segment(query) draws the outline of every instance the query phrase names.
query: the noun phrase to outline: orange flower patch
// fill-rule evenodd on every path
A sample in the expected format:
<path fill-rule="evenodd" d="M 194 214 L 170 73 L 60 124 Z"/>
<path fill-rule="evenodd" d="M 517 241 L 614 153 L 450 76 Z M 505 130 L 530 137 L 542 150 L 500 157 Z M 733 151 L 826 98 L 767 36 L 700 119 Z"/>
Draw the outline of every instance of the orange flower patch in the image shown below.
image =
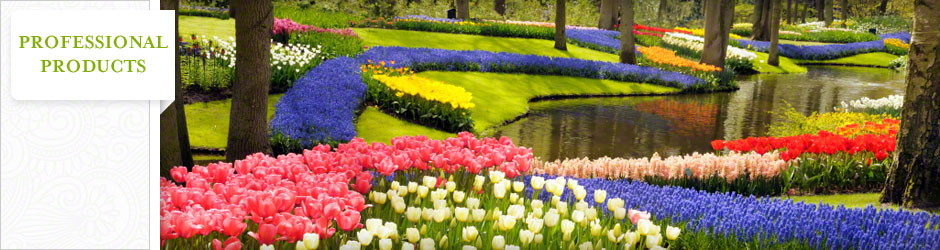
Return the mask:
<path fill-rule="evenodd" d="M 721 71 L 721 68 L 714 66 L 696 62 L 677 56 L 674 51 L 659 47 L 641 47 L 637 48 L 647 59 L 655 63 L 675 66 L 680 67 L 690 68 L 696 71 L 708 72 L 717 71 Z"/>

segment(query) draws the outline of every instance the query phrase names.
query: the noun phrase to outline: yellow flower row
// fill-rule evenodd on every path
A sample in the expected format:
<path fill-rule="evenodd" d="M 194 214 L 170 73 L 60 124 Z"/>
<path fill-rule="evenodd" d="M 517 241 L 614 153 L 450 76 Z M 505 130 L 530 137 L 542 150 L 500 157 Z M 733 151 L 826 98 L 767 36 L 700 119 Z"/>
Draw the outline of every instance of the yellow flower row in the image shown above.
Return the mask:
<path fill-rule="evenodd" d="M 696 29 L 680 27 L 676 27 L 673 29 L 677 30 L 689 32 L 693 35 L 703 37 L 705 36 L 705 30 L 703 29 Z M 731 33 L 729 33 L 729 37 L 733 39 L 742 39 L 742 37 L 738 35 Z"/>
<path fill-rule="evenodd" d="M 711 65 L 696 62 L 675 55 L 675 52 L 671 50 L 659 47 L 644 47 L 640 46 L 638 50 L 651 61 L 661 64 L 666 64 L 681 67 L 693 68 L 693 70 L 706 72 L 721 71 L 722 68 Z"/>
<path fill-rule="evenodd" d="M 910 45 L 911 44 L 906 43 L 903 41 L 899 39 L 895 38 L 888 38 L 890 39 L 885 39 L 884 42 L 885 45 L 889 45 L 897 47 L 904 49 L 909 49 Z"/>
<path fill-rule="evenodd" d="M 398 76 L 379 75 L 373 75 L 373 78 L 383 83 L 394 91 L 397 91 L 396 95 L 400 97 L 406 94 L 420 97 L 427 100 L 448 104 L 455 108 L 471 109 L 476 106 L 471 102 L 472 94 L 461 87 L 452 85 L 422 77 L 412 75 Z"/>
<path fill-rule="evenodd" d="M 371 60 L 368 60 L 368 64 L 363 65 L 362 64 L 360 68 L 363 73 L 370 72 L 375 75 L 403 76 L 406 75 L 414 75 L 414 71 L 407 67 L 397 68 L 388 67 L 395 64 L 395 61 L 390 61 L 387 67 L 385 61 L 379 61 L 379 63 L 375 63 Z"/>

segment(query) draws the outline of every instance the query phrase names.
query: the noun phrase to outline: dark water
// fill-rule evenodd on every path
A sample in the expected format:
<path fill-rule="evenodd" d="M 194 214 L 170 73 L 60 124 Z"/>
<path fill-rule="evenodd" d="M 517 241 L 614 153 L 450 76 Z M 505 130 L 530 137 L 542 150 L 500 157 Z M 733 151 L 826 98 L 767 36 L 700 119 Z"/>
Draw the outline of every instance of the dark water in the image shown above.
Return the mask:
<path fill-rule="evenodd" d="M 549 160 L 580 157 L 598 158 L 603 156 L 620 157 L 647 157 L 658 151 L 662 156 L 712 151 L 709 142 L 716 139 L 726 140 L 765 135 L 774 118 L 772 111 L 781 112 L 789 104 L 806 115 L 816 112 L 830 112 L 843 101 L 855 100 L 862 97 L 879 98 L 895 94 L 903 94 L 904 75 L 889 69 L 817 66 L 808 68 L 808 74 L 782 75 L 759 75 L 743 76 L 737 80 L 741 90 L 725 93 L 646 97 L 594 98 L 543 101 L 530 104 L 531 113 L 529 117 L 501 128 L 498 134 L 512 138 L 519 145 L 532 147 L 536 156 Z"/>

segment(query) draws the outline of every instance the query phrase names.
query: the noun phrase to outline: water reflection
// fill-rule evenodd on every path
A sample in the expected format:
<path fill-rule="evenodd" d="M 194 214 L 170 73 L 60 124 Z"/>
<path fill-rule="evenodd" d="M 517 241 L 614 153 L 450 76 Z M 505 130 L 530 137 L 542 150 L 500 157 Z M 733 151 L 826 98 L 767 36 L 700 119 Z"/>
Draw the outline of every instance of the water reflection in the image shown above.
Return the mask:
<path fill-rule="evenodd" d="M 842 101 L 854 100 L 862 97 L 879 98 L 894 94 L 903 94 L 903 75 L 887 69 L 818 66 L 809 68 L 807 75 L 759 75 L 747 76 L 737 79 L 741 88 L 737 92 L 673 96 L 576 99 L 537 102 L 530 104 L 531 116 L 501 128 L 499 135 L 508 136 L 518 144 L 533 148 L 536 155 L 544 159 L 583 157 L 595 158 L 604 156 L 621 157 L 647 157 L 658 151 L 661 155 L 672 155 L 711 151 L 709 141 L 716 139 L 734 139 L 750 136 L 763 136 L 773 120 L 772 111 L 780 111 L 789 104 L 804 114 L 815 112 L 829 112 Z"/>

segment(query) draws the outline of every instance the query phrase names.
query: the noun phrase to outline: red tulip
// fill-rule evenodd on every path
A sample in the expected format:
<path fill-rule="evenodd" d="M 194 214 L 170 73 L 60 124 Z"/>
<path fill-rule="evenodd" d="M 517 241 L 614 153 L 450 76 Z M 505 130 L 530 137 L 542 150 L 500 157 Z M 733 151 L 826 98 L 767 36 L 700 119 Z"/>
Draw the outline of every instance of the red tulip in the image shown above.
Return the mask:
<path fill-rule="evenodd" d="M 188 172 L 187 168 L 182 166 L 178 166 L 171 169 L 170 172 L 172 178 L 175 182 L 180 183 L 184 183 L 185 181 L 185 177 Z"/>
<path fill-rule="evenodd" d="M 223 220 L 222 226 L 223 230 L 223 234 L 230 236 L 237 236 L 241 234 L 245 229 L 248 225 L 242 221 L 241 221 L 232 217 L 228 217 Z"/>
<path fill-rule="evenodd" d="M 882 161 L 889 156 L 888 155 L 885 151 L 879 151 L 879 152 L 875 154 L 875 158 L 879 161 Z"/>
<path fill-rule="evenodd" d="M 712 148 L 716 151 L 718 151 L 722 150 L 725 146 L 725 142 L 722 140 L 713 140 L 711 143 Z"/>
<path fill-rule="evenodd" d="M 257 240 L 260 244 L 265 245 L 273 245 L 276 239 L 275 239 L 277 231 L 276 227 L 272 224 L 263 224 L 259 226 L 258 233 L 252 232 L 247 233 L 252 237 Z"/>
<path fill-rule="evenodd" d="M 351 231 L 360 227 L 361 224 L 359 223 L 361 214 L 357 211 L 351 210 L 345 210 L 340 216 L 336 218 L 337 224 L 340 229 L 346 231 Z"/>

